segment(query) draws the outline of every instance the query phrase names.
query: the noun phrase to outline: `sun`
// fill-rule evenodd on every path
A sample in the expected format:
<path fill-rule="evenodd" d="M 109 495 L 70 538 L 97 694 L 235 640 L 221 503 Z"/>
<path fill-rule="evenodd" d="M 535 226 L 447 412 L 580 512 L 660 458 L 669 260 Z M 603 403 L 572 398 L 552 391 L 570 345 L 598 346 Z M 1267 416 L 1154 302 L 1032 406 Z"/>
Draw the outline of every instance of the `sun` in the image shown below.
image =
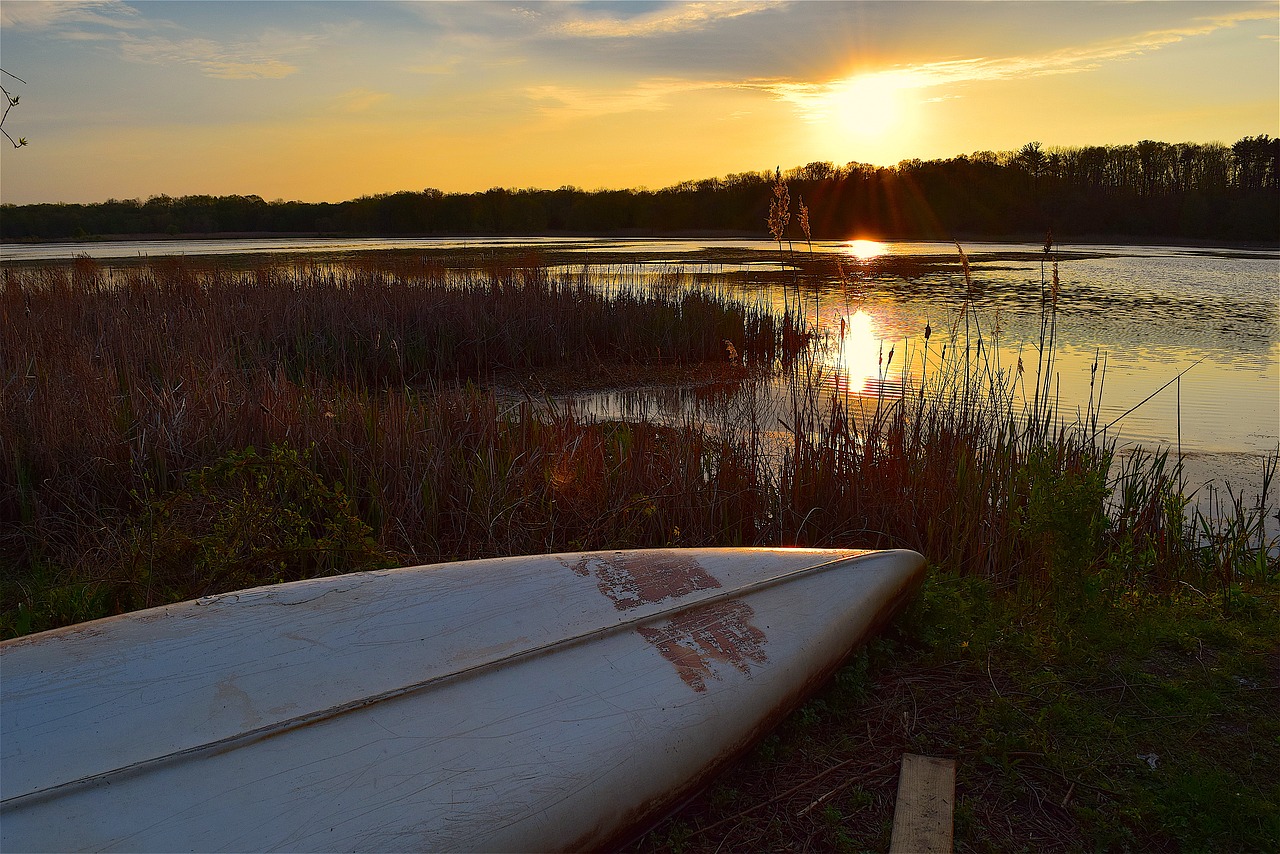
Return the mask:
<path fill-rule="evenodd" d="M 793 92 L 790 97 L 801 107 L 802 115 L 812 124 L 818 146 L 838 159 L 885 163 L 897 162 L 910 148 L 920 129 L 921 103 L 918 97 L 919 80 L 905 72 L 891 70 L 855 75 Z"/>
<path fill-rule="evenodd" d="M 827 112 L 831 123 L 843 136 L 865 139 L 880 139 L 898 127 L 904 116 L 904 107 L 900 82 L 890 73 L 878 73 L 853 77 L 832 85 L 827 95 Z"/>

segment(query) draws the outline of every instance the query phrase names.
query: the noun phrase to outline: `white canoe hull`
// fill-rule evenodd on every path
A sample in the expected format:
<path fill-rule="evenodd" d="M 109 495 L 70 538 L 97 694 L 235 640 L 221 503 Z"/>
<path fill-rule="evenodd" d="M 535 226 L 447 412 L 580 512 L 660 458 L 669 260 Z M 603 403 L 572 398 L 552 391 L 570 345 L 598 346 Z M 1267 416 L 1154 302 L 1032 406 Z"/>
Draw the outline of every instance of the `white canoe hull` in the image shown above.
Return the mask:
<path fill-rule="evenodd" d="M 156 850 L 495 851 L 580 849 L 602 846 L 653 821 L 795 706 L 915 590 L 924 564 L 916 553 L 818 550 L 710 549 L 587 553 L 490 560 L 358 574 L 259 588 L 102 620 L 0 644 L 0 850 Z"/>

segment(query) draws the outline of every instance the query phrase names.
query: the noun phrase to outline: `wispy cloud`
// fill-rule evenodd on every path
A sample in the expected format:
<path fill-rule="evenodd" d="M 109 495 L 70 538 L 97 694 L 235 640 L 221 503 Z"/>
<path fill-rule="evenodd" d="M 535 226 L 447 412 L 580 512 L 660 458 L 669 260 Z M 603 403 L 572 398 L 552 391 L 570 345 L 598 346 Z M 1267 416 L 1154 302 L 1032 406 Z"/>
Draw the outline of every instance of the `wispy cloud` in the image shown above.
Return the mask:
<path fill-rule="evenodd" d="M 661 8 L 651 12 L 627 18 L 621 18 L 609 15 L 572 17 L 553 26 L 553 31 L 562 35 L 590 38 L 625 38 L 653 36 L 700 30 L 718 22 L 754 14 L 777 7 L 779 3 L 756 0 L 752 2 L 696 2 Z"/>
<path fill-rule="evenodd" d="M 125 60 L 154 64 L 196 66 L 208 77 L 227 79 L 279 79 L 299 70 L 293 60 L 316 51 L 330 37 L 317 33 L 295 33 L 269 30 L 252 39 L 218 40 L 200 36 L 182 37 L 174 34 L 180 29 L 163 18 L 145 18 L 139 10 L 118 0 L 6 0 L 0 7 L 0 21 L 6 29 L 49 32 L 57 39 L 75 42 L 116 43 Z"/>
<path fill-rule="evenodd" d="M 594 116 L 641 111 L 659 111 L 668 108 L 673 95 L 710 88 L 717 84 L 670 78 L 661 78 L 642 81 L 628 88 L 590 89 L 552 85 L 531 86 L 524 89 L 524 94 L 536 103 L 544 113 L 565 117 Z"/>
<path fill-rule="evenodd" d="M 460 57 L 447 57 L 439 59 L 420 63 L 405 67 L 406 71 L 414 74 L 435 75 L 445 75 L 454 73 L 459 67 L 462 61 Z"/>
<path fill-rule="evenodd" d="M 47 29 L 69 25 L 94 25 L 120 29 L 127 29 L 147 26 L 138 10 L 118 0 L 57 0 L 10 0 L 0 5 L 0 27 L 29 30 Z"/>
<path fill-rule="evenodd" d="M 289 60 L 317 51 L 326 40 L 324 35 L 268 32 L 251 41 L 221 42 L 203 38 L 173 39 L 157 36 L 143 38 L 129 37 L 121 41 L 121 52 L 127 60 L 156 64 L 179 64 L 196 66 L 207 76 L 222 79 L 279 79 L 295 73 L 299 67 Z"/>
<path fill-rule="evenodd" d="M 354 88 L 339 94 L 336 99 L 336 106 L 343 112 L 350 114 L 365 113 L 375 106 L 386 101 L 391 97 L 390 93 L 374 91 L 366 88 Z"/>
<path fill-rule="evenodd" d="M 1026 55 L 995 58 L 983 57 L 908 65 L 827 82 L 804 82 L 781 80 L 751 80 L 739 85 L 769 92 L 796 105 L 803 117 L 815 119 L 827 118 L 833 101 L 843 101 L 851 88 L 875 87 L 880 90 L 920 90 L 962 84 L 1088 72 L 1110 63 L 1129 60 L 1187 40 L 1252 21 L 1275 21 L 1274 9 L 1257 9 L 1199 18 L 1181 27 L 1155 30 L 1129 37 L 1059 50 L 1040 55 Z M 957 97 L 954 92 L 925 99 L 935 101 Z"/>

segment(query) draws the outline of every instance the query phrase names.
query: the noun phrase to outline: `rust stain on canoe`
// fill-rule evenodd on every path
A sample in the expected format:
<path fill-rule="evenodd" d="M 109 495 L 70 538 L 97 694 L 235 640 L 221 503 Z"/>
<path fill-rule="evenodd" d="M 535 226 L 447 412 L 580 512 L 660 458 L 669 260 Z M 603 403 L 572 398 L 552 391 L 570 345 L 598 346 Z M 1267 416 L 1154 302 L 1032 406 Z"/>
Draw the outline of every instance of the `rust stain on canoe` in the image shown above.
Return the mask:
<path fill-rule="evenodd" d="M 799 688 L 781 702 L 739 741 L 727 747 L 682 784 L 632 808 L 616 818 L 611 816 L 608 828 L 603 822 L 559 850 L 572 852 L 587 851 L 613 851 L 633 846 L 652 826 L 672 809 L 706 786 L 733 761 L 741 756 L 764 735 L 774 729 L 789 714 L 830 678 L 849 655 L 879 633 L 891 619 L 901 612 L 918 591 L 924 580 L 923 563 L 915 574 L 891 600 L 880 608 L 861 632 L 850 641 L 848 650 L 811 674 Z"/>
<path fill-rule="evenodd" d="M 582 578 L 594 576 L 600 591 L 611 600 L 618 610 L 624 611 L 646 604 L 653 604 L 701 590 L 720 588 L 720 582 L 712 576 L 693 558 L 675 553 L 620 553 L 591 555 L 574 562 L 561 561 Z"/>
<path fill-rule="evenodd" d="M 768 660 L 764 648 L 768 637 L 753 624 L 754 610 L 745 602 L 729 601 L 712 604 L 680 614 L 656 626 L 642 626 L 637 628 L 638 633 L 657 648 L 662 655 L 675 666 L 681 678 L 696 692 L 706 692 L 706 679 L 718 677 L 716 664 L 729 665 L 749 676 L 751 664 L 763 664 Z"/>

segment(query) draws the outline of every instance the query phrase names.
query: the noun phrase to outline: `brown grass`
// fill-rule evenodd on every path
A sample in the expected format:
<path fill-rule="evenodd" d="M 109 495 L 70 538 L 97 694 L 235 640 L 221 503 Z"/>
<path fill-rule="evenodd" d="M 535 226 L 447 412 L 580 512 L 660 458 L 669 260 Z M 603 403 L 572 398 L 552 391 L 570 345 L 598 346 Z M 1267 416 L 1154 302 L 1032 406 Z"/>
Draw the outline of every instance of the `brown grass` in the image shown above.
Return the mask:
<path fill-rule="evenodd" d="M 992 343 L 968 301 L 945 341 L 929 343 L 897 399 L 825 395 L 797 285 L 790 290 L 795 303 L 778 317 L 705 291 L 666 289 L 652 295 L 579 277 L 558 281 L 534 263 L 463 273 L 422 262 L 268 265 L 240 271 L 173 261 L 108 271 L 83 258 L 69 267 L 4 271 L 0 296 L 0 526 L 5 631 L 27 630 L 209 592 L 215 584 L 260 582 L 368 566 L 555 551 L 638 546 L 760 544 L 914 548 L 939 568 L 1048 594 L 1049 589 L 1215 587 L 1275 577 L 1276 562 L 1260 526 L 1266 495 L 1255 505 L 1234 498 L 1231 520 L 1188 529 L 1176 471 L 1159 458 L 1133 457 L 1117 477 L 1105 434 L 1058 420 L 1044 392 L 1027 412 L 1015 406 L 1016 374 L 991 361 Z M 555 372 L 597 373 L 712 363 L 728 386 L 707 391 L 708 405 L 673 420 L 653 417 L 643 404 L 627 419 L 598 422 L 565 405 L 478 390 L 474 382 Z M 297 485 L 293 491 L 236 488 L 238 465 Z M 248 518 L 270 547 L 233 549 Z M 1052 343 L 1056 303 L 1046 292 L 1046 347 Z M 188 543 L 187 550 L 156 552 L 158 538 Z M 786 377 L 781 396 L 763 368 Z M 204 555 L 205 575 L 191 572 L 192 555 Z M 345 554 L 346 566 L 320 554 Z"/>

